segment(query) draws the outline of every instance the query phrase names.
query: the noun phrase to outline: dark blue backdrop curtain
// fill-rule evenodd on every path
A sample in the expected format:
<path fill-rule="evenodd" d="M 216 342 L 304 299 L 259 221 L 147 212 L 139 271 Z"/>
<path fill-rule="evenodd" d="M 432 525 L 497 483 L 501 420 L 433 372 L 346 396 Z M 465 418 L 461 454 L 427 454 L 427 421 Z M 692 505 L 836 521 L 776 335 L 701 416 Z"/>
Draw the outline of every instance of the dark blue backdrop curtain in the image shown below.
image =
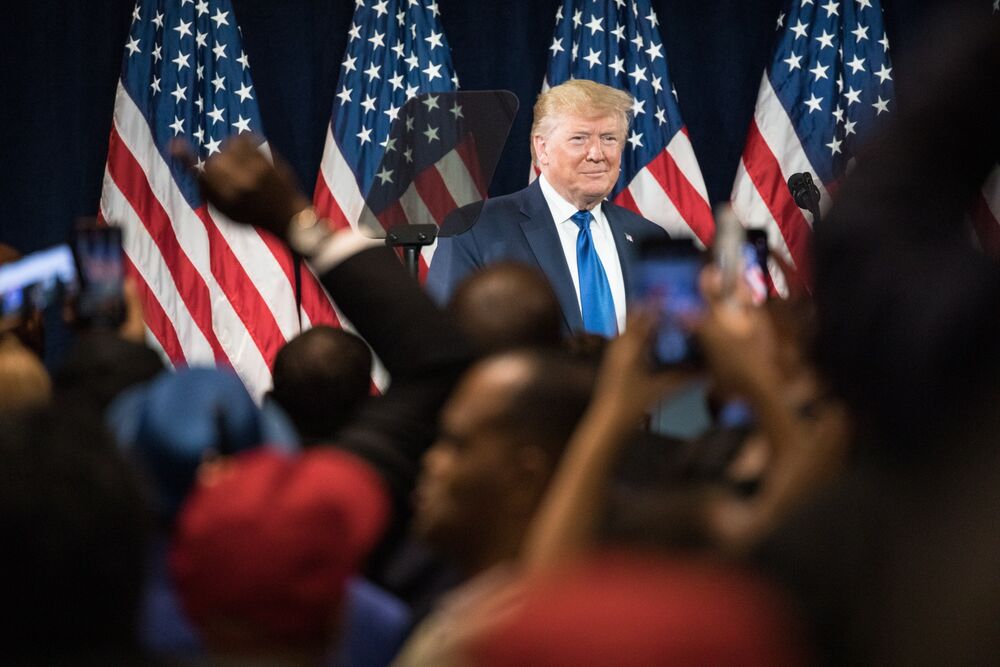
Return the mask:
<path fill-rule="evenodd" d="M 64 240 L 76 216 L 95 214 L 100 193 L 116 84 L 133 0 L 48 1 L 9 3 L 5 8 L 0 45 L 0 128 L 2 132 L 0 240 L 26 252 Z M 727 199 L 783 0 L 654 0 L 680 105 L 713 202 Z M 291 163 L 304 189 L 311 193 L 319 164 L 337 76 L 354 8 L 353 0 L 234 0 L 235 11 L 242 29 L 269 142 Z M 494 195 L 510 192 L 524 185 L 528 168 L 528 132 L 531 106 L 543 79 L 558 0 L 437 0 L 463 89 L 509 88 L 519 96 L 522 106 L 491 190 Z M 905 51 L 913 45 L 916 26 L 933 6 L 949 4 L 944 0 L 883 0 L 896 69 L 905 68 Z M 988 16 L 987 0 L 979 0 Z"/>

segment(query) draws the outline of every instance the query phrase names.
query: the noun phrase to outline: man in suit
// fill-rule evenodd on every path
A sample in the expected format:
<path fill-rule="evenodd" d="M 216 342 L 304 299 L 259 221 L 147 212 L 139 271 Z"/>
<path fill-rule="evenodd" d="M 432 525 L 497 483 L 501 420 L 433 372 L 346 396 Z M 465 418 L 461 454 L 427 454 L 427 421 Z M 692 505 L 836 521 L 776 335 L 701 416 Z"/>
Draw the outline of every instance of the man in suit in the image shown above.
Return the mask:
<path fill-rule="evenodd" d="M 541 174 L 535 182 L 519 192 L 487 200 L 475 225 L 459 235 L 440 239 L 425 285 L 431 296 L 445 303 L 463 278 L 476 269 L 499 260 L 514 260 L 537 266 L 545 273 L 561 304 L 564 332 L 589 332 L 611 337 L 624 329 L 631 257 L 637 244 L 648 238 L 666 238 L 666 232 L 648 220 L 605 200 L 619 179 L 621 156 L 632 111 L 632 96 L 622 91 L 587 80 L 571 80 L 542 93 L 535 104 L 531 141 L 532 159 Z"/>

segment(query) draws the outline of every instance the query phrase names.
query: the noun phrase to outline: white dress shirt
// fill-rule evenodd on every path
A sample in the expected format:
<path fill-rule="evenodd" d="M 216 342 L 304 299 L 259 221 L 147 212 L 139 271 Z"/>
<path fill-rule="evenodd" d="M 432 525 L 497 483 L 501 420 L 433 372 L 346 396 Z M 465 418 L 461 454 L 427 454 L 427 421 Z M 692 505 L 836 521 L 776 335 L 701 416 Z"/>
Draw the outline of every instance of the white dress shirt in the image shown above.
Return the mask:
<path fill-rule="evenodd" d="M 615 308 L 618 331 L 623 332 L 625 328 L 626 314 L 626 296 L 621 264 L 610 226 L 602 210 L 602 203 L 590 211 L 594 215 L 591 224 L 591 236 L 608 280 Z M 580 230 L 571 217 L 578 209 L 571 203 L 567 201 L 549 184 L 544 175 L 539 175 L 540 187 L 554 221 L 567 262 L 580 306 L 580 295 L 579 274 L 577 258 L 577 240 Z"/>

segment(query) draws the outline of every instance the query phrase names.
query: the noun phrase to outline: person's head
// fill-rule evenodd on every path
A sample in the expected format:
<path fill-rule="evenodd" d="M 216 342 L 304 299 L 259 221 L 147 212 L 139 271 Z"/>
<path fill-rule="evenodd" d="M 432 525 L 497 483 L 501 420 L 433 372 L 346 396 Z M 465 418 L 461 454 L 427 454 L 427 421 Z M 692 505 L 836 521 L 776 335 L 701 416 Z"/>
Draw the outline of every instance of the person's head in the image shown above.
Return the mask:
<path fill-rule="evenodd" d="M 632 114 L 633 98 L 626 92 L 584 79 L 574 79 L 554 87 L 540 94 L 534 108 L 534 119 L 531 131 L 531 149 L 533 162 L 557 192 L 580 209 L 591 209 L 611 192 L 619 177 L 621 155 Z"/>
<path fill-rule="evenodd" d="M 308 330 L 287 343 L 277 354 L 273 366 L 273 388 L 270 395 L 286 412 L 305 441 L 329 440 L 340 427 L 347 422 L 369 392 L 372 355 L 366 344 L 358 337 L 344 330 L 325 326 L 319 326 Z"/>
<path fill-rule="evenodd" d="M 380 477 L 360 459 L 335 449 L 316 447 L 294 457 L 262 448 L 204 466 L 198 484 L 178 517 L 169 564 L 184 608 L 211 652 L 234 657 L 290 659 L 293 654 L 316 661 L 336 635 L 346 579 L 353 574 L 380 535 L 390 512 L 388 497 Z"/>
<path fill-rule="evenodd" d="M 0 334 L 0 411 L 16 411 L 44 406 L 50 400 L 51 390 L 51 380 L 41 361 L 14 336 Z"/>
<path fill-rule="evenodd" d="M 594 367 L 550 351 L 514 351 L 484 359 L 467 372 L 442 411 L 439 439 L 426 454 L 416 496 L 415 532 L 458 562 L 467 571 L 474 572 L 514 556 L 566 444 L 589 401 L 594 377 Z"/>
<path fill-rule="evenodd" d="M 0 634 L 8 660 L 13 654 L 28 659 L 52 656 L 48 663 L 77 662 L 129 652 L 134 648 L 149 524 L 145 494 L 136 475 L 93 416 L 65 405 L 35 413 L 0 417 L 0 535 L 0 585 L 4 608 Z"/>
<path fill-rule="evenodd" d="M 476 348 L 485 353 L 492 353 L 523 346 L 556 346 L 560 344 L 562 315 L 558 299 L 545 277 L 538 269 L 516 262 L 502 262 L 490 265 L 472 274 L 458 286 L 448 305 L 449 310 L 462 330 Z"/>

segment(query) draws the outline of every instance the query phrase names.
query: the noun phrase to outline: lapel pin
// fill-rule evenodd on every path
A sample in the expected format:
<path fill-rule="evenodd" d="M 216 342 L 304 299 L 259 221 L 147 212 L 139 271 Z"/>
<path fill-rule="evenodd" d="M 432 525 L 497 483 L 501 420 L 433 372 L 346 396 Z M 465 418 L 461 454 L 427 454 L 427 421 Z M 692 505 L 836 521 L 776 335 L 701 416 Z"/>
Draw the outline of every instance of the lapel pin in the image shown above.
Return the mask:
<path fill-rule="evenodd" d="M 626 233 L 625 236 L 625 237 L 629 243 L 633 243 L 634 242 L 633 238 L 630 234 Z"/>

